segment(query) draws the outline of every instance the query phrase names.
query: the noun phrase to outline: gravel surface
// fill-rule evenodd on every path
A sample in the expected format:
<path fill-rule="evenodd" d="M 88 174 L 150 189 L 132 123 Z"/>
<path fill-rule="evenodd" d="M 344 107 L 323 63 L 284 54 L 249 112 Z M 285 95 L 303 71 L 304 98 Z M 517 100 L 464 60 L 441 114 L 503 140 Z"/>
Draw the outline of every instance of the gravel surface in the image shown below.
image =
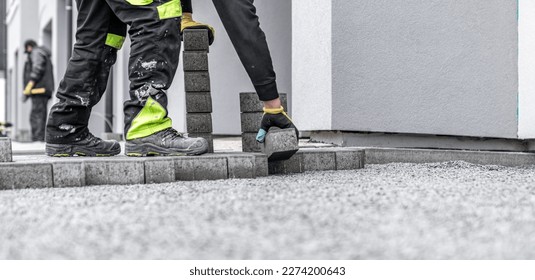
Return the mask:
<path fill-rule="evenodd" d="M 5 259 L 495 259 L 535 259 L 535 168 L 513 168 L 473 165 L 462 162 L 436 164 L 405 164 L 371 165 L 360 171 L 310 173 L 290 176 L 278 176 L 261 179 L 179 183 L 143 186 L 110 186 L 70 189 L 0 191 L 0 258 Z"/>

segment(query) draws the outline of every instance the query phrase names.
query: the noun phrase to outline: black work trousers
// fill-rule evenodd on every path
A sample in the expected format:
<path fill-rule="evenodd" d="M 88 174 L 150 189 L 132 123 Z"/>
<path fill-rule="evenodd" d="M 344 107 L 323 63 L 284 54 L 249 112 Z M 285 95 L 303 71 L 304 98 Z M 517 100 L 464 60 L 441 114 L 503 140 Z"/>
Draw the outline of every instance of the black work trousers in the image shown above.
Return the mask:
<path fill-rule="evenodd" d="M 45 139 L 45 131 L 47 115 L 47 106 L 49 98 L 46 96 L 37 95 L 33 95 L 31 98 L 31 105 L 30 122 L 32 137 L 32 141 L 39 141 L 43 142 Z"/>
<path fill-rule="evenodd" d="M 78 11 L 76 41 L 66 72 L 57 92 L 58 102 L 52 108 L 47 125 L 46 142 L 56 144 L 66 144 L 82 139 L 89 133 L 87 127 L 92 108 L 99 102 L 105 91 L 111 67 L 115 63 L 117 50 L 122 47 L 128 24 L 131 48 L 129 63 L 130 99 L 124 103 L 125 123 L 125 137 L 128 139 L 145 137 L 171 126 L 171 122 L 167 115 L 167 90 L 171 84 L 178 66 L 180 47 L 180 23 L 181 9 L 179 0 L 76 0 Z"/>
<path fill-rule="evenodd" d="M 279 97 L 276 81 L 276 75 L 273 66 L 271 56 L 266 39 L 265 35 L 261 28 L 254 4 L 254 0 L 213 0 L 213 3 L 238 55 L 256 90 L 260 100 L 267 101 L 275 99 Z"/>

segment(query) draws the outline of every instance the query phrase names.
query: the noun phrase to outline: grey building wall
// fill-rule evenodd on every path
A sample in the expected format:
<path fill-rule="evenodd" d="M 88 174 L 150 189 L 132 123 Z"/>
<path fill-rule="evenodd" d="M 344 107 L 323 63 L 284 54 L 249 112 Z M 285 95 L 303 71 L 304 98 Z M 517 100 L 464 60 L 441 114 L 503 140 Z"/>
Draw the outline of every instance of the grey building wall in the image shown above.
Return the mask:
<path fill-rule="evenodd" d="M 511 138 L 517 138 L 518 58 L 517 1 L 505 0 L 472 0 L 468 1 L 448 0 L 407 0 L 403 1 L 381 0 L 332 0 L 332 27 L 333 115 L 332 130 L 388 132 Z"/>

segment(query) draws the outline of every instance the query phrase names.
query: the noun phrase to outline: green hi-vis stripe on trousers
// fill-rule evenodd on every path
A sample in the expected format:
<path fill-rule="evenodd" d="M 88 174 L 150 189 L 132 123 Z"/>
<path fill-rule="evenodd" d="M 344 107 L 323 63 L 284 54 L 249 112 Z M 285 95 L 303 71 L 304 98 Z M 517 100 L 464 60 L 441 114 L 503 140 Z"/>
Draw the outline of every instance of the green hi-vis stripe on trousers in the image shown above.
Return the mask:
<path fill-rule="evenodd" d="M 168 2 L 157 7 L 159 16 L 163 21 L 163 19 L 176 18 L 182 16 L 182 9 L 180 0 L 172 0 Z"/>
<path fill-rule="evenodd" d="M 121 49 L 125 40 L 125 37 L 109 33 L 107 35 L 106 41 L 106 45 L 117 49 Z"/>
<path fill-rule="evenodd" d="M 162 21 L 164 19 L 176 18 L 182 16 L 182 9 L 180 0 L 172 0 L 170 1 L 165 3 L 157 7 L 159 17 Z M 139 6 L 143 6 L 148 5 L 153 3 L 153 0 L 125 0 L 132 5 Z"/>
<path fill-rule="evenodd" d="M 127 140 L 130 140 L 147 137 L 155 133 L 166 129 L 172 127 L 172 120 L 167 116 L 167 112 L 165 108 L 156 101 L 150 97 L 149 97 L 146 102 L 145 106 L 143 108 L 134 119 L 128 131 L 126 136 Z"/>

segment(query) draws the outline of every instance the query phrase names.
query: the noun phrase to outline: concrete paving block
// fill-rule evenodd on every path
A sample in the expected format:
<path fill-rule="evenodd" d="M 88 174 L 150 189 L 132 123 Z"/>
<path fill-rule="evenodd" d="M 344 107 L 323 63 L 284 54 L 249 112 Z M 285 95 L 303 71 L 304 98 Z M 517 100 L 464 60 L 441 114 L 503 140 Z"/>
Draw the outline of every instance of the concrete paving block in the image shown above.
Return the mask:
<path fill-rule="evenodd" d="M 175 180 L 178 181 L 194 181 L 195 179 L 195 158 L 189 157 L 181 157 L 179 158 L 174 158 L 175 168 Z"/>
<path fill-rule="evenodd" d="M 266 136 L 265 141 L 261 147 L 263 153 L 267 155 L 269 161 L 287 160 L 295 154 L 299 149 L 299 143 L 295 129 L 291 128 L 289 129 L 270 129 Z"/>
<path fill-rule="evenodd" d="M 252 153 L 256 153 L 261 152 L 261 144 L 256 141 L 256 139 L 257 133 L 242 133 L 242 151 L 245 152 Z"/>
<path fill-rule="evenodd" d="M 53 181 L 53 175 L 52 164 L 48 163 L 0 163 L 0 190 L 14 189 L 35 188 L 51 188 L 54 186 Z"/>
<path fill-rule="evenodd" d="M 208 58 L 208 53 L 205 51 L 186 51 L 184 52 L 183 53 L 183 65 L 184 71 L 208 71 L 209 69 Z"/>
<path fill-rule="evenodd" d="M 303 165 L 304 171 L 321 171 L 336 170 L 336 154 L 333 150 L 329 149 L 303 149 L 298 152 L 302 154 L 303 160 Z"/>
<path fill-rule="evenodd" d="M 279 175 L 290 174 L 301 173 L 305 171 L 304 167 L 303 158 L 303 153 L 297 153 L 289 159 L 280 161 L 268 162 L 269 174 L 272 175 Z"/>
<path fill-rule="evenodd" d="M 175 163 L 173 158 L 156 158 L 154 159 L 149 159 L 145 161 L 145 183 L 150 184 L 168 183 L 176 181 L 175 168 Z"/>
<path fill-rule="evenodd" d="M 256 153 L 255 155 L 254 153 L 255 159 L 255 178 L 265 177 L 269 175 L 269 172 L 268 159 L 266 155 L 260 153 Z"/>
<path fill-rule="evenodd" d="M 208 31 L 204 29 L 186 29 L 183 33 L 184 51 L 209 51 L 209 38 Z"/>
<path fill-rule="evenodd" d="M 258 96 L 256 92 L 243 92 L 245 93 L 240 93 L 240 108 L 241 112 L 263 112 L 263 102 L 259 100 Z M 285 93 L 279 93 L 281 99 L 282 105 L 287 111 L 288 109 L 287 94 Z"/>
<path fill-rule="evenodd" d="M 188 133 L 210 133 L 213 131 L 212 122 L 212 117 L 211 113 L 188 113 L 186 117 L 187 119 L 187 129 Z"/>
<path fill-rule="evenodd" d="M 52 162 L 53 170 L 53 175 L 54 187 L 60 188 L 71 187 L 82 187 L 86 185 L 86 180 L 85 169 L 83 161 L 67 160 L 69 161 L 57 162 Z"/>
<path fill-rule="evenodd" d="M 186 109 L 187 113 L 212 113 L 213 110 L 211 92 L 187 92 L 186 95 Z"/>
<path fill-rule="evenodd" d="M 225 156 L 203 155 L 204 156 L 190 157 L 179 157 L 175 158 L 175 172 L 177 181 L 191 181 L 228 179 L 228 168 L 227 159 Z"/>
<path fill-rule="evenodd" d="M 187 135 L 190 137 L 200 137 L 205 139 L 208 141 L 209 147 L 208 153 L 213 153 L 214 151 L 214 142 L 212 133 L 192 133 Z"/>
<path fill-rule="evenodd" d="M 235 178 L 245 179 L 246 178 L 255 178 L 256 170 L 255 171 L 256 158 L 254 155 L 248 154 L 234 154 L 227 156 L 228 164 L 228 177 L 232 179 Z"/>
<path fill-rule="evenodd" d="M 210 77 L 208 72 L 186 72 L 184 73 L 185 83 L 185 91 L 188 92 L 210 92 L 211 89 L 210 84 Z"/>
<path fill-rule="evenodd" d="M 0 162 L 11 162 L 12 160 L 12 153 L 11 140 L 8 138 L 0 138 Z"/>
<path fill-rule="evenodd" d="M 257 133 L 260 127 L 263 116 L 263 112 L 257 112 L 253 113 L 241 113 L 241 131 L 246 133 L 249 132 L 253 132 Z"/>
<path fill-rule="evenodd" d="M 86 184 L 89 185 L 121 185 L 140 184 L 144 184 L 145 182 L 144 174 L 145 170 L 143 161 L 139 159 L 122 159 L 114 159 L 90 160 L 85 162 Z"/>
<path fill-rule="evenodd" d="M 363 149 L 349 148 L 337 148 L 333 149 L 336 155 L 336 170 L 353 170 L 365 168 L 365 152 Z"/>

